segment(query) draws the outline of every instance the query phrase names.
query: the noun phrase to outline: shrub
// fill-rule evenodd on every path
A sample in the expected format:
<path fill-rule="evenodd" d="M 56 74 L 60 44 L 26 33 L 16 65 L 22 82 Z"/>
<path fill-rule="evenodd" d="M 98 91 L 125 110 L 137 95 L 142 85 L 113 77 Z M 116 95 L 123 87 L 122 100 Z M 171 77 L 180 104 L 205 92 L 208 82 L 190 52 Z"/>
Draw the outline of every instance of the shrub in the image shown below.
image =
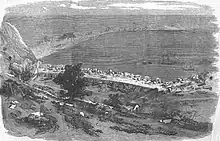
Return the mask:
<path fill-rule="evenodd" d="M 70 99 L 77 97 L 81 97 L 85 95 L 85 88 L 86 82 L 85 84 L 85 79 L 83 78 L 84 74 L 81 69 L 82 63 L 80 63 L 76 65 L 67 65 L 66 64 L 64 73 L 59 73 L 57 77 L 52 80 L 57 84 L 62 86 L 61 87 L 68 91 L 67 95 L 68 95 L 72 98 Z"/>

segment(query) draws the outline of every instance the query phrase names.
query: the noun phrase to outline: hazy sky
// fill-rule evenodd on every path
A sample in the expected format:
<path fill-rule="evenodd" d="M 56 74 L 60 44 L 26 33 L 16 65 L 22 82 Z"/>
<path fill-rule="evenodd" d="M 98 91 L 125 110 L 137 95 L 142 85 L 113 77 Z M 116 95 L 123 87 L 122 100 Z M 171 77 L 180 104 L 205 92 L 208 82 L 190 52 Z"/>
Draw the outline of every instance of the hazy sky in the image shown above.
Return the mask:
<path fill-rule="evenodd" d="M 57 9 L 54 11 L 61 14 L 65 14 L 74 13 L 77 15 L 83 13 L 83 14 L 96 15 L 105 14 L 109 15 L 128 14 L 149 14 L 149 15 L 153 14 L 174 15 L 174 14 L 179 15 L 212 15 L 212 11 L 210 7 L 205 5 L 201 5 L 201 2 L 197 3 L 190 2 L 170 1 L 160 0 L 162 1 L 142 0 L 48 0 L 51 1 L 58 1 L 60 2 L 43 4 L 36 6 L 28 6 L 21 8 L 13 8 L 7 9 L 10 13 L 21 14 L 35 15 L 50 14 L 54 13 L 53 9 Z M 43 1 L 41 0 L 5 0 L 5 4 L 0 7 L 13 6 L 20 4 L 28 4 Z"/>
<path fill-rule="evenodd" d="M 156 2 L 149 0 L 98 0 L 94 1 L 90 0 L 62 0 L 64 1 L 68 1 L 72 2 L 72 8 L 83 9 L 92 7 L 92 8 L 96 7 L 96 8 L 100 6 L 100 7 L 107 8 L 124 8 L 147 9 L 165 9 L 174 10 L 178 9 L 195 8 L 201 8 L 200 6 L 192 3 L 188 3 L 182 4 L 171 2 L 167 4 L 166 4 L 164 0 L 161 0 L 161 2 Z M 3 0 L 1 3 L 5 2 L 4 3 L 3 5 L 8 6 L 13 6 L 19 4 L 24 4 L 42 1 L 43 0 Z M 63 1 L 61 0 L 47 0 L 50 1 Z M 200 1 L 199 3 L 201 3 Z M 88 6 L 85 6 L 86 5 Z M 92 5 L 94 6 L 91 6 Z"/>

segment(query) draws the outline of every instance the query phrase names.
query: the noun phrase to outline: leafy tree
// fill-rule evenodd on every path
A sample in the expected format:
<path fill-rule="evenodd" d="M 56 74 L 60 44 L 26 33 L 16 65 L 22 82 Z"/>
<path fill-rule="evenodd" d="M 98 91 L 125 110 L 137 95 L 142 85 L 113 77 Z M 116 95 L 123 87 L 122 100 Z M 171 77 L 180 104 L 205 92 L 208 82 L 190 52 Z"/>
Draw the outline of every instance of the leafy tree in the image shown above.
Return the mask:
<path fill-rule="evenodd" d="M 67 95 L 71 97 L 71 99 L 75 98 L 76 97 L 81 97 L 85 95 L 86 95 L 85 90 L 85 83 L 84 74 L 81 69 L 82 63 L 80 63 L 76 65 L 67 65 L 66 64 L 64 73 L 59 73 L 57 77 L 52 80 L 56 83 L 56 84 L 61 85 L 62 88 L 68 91 Z"/>

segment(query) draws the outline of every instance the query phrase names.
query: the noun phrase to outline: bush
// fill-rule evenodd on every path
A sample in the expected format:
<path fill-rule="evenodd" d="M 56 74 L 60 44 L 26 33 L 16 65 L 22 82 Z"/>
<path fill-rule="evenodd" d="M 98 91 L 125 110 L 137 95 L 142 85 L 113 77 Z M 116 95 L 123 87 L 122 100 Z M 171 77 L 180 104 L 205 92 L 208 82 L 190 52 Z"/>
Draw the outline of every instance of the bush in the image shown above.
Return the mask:
<path fill-rule="evenodd" d="M 76 65 L 67 65 L 66 64 L 64 73 L 59 73 L 57 77 L 52 80 L 56 83 L 56 84 L 61 85 L 62 88 L 68 91 L 67 95 L 71 97 L 71 99 L 77 97 L 81 97 L 85 95 L 85 88 L 86 82 L 85 84 L 85 79 L 83 78 L 84 74 L 81 69 L 82 63 L 80 63 Z"/>

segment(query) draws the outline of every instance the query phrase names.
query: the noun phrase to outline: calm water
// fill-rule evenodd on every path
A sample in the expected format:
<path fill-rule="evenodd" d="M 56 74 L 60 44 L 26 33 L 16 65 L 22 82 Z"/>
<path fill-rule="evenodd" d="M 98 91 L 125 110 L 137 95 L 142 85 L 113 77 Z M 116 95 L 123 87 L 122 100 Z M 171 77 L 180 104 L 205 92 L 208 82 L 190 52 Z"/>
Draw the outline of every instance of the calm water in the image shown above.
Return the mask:
<path fill-rule="evenodd" d="M 215 19 L 214 17 L 199 16 L 167 15 L 143 15 L 141 16 L 58 16 L 36 17 L 8 17 L 5 19 L 15 25 L 21 33 L 26 43 L 32 48 L 37 47 L 37 42 L 45 36 L 61 35 L 67 32 L 82 33 L 84 34 L 93 31 L 101 32 L 108 27 L 114 28 L 143 27 L 147 29 L 155 29 L 151 31 L 126 32 L 126 31 L 105 34 L 93 39 L 85 41 L 66 49 L 43 58 L 45 63 L 60 64 L 74 64 L 78 62 L 83 62 L 85 67 L 97 67 L 103 69 L 108 69 L 110 68 L 119 71 L 126 71 L 145 75 L 149 75 L 153 77 L 160 77 L 167 80 L 173 79 L 177 77 L 185 77 L 196 71 L 199 72 L 206 70 L 214 71 L 216 69 L 210 64 L 214 61 L 213 57 L 218 53 L 213 52 L 217 44 L 212 34 L 217 30 L 217 26 L 212 23 Z M 182 69 L 185 64 L 193 64 L 195 69 L 194 71 L 185 71 Z M 165 27 L 175 27 L 175 29 L 185 29 L 183 30 L 161 30 Z M 164 64 L 167 60 L 171 60 L 172 65 L 168 65 Z M 144 62 L 149 62 L 153 64 L 144 64 Z"/>

